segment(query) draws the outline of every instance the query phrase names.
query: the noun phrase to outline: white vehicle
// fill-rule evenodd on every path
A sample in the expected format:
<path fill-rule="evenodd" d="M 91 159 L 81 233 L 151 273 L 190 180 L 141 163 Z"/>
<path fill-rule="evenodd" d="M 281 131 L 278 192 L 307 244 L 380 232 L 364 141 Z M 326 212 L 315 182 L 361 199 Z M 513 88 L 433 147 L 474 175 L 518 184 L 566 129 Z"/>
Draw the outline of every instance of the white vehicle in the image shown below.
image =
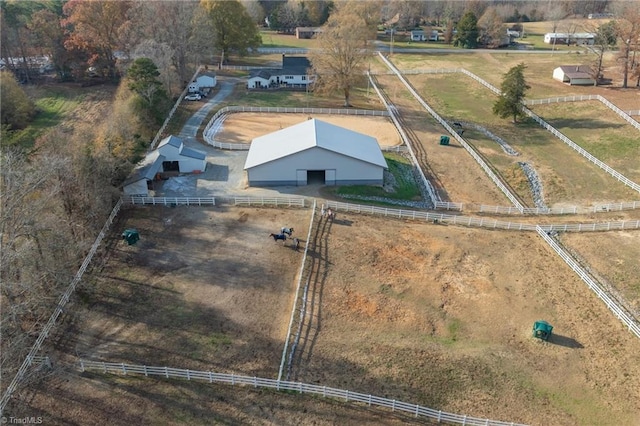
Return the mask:
<path fill-rule="evenodd" d="M 192 101 L 198 101 L 202 99 L 201 95 L 200 94 L 194 93 L 195 94 L 190 94 L 184 97 L 185 100 Z"/>

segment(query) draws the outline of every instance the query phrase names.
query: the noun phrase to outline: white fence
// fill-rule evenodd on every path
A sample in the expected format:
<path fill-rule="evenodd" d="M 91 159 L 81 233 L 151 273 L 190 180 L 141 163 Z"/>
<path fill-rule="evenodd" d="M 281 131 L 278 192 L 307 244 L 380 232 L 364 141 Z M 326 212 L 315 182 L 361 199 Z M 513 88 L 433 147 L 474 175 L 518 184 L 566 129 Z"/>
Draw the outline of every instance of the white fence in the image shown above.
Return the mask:
<path fill-rule="evenodd" d="M 137 205 L 163 205 L 167 206 L 186 205 L 188 206 L 193 205 L 203 206 L 201 205 L 216 205 L 216 199 L 213 197 L 151 197 L 131 196 L 129 197 L 123 198 L 124 204 Z"/>
<path fill-rule="evenodd" d="M 110 363 L 79 360 L 81 372 L 90 371 L 95 371 L 107 374 L 140 375 L 182 379 L 213 383 L 217 383 L 273 389 L 280 391 L 290 391 L 315 395 L 342 400 L 346 402 L 356 402 L 372 406 L 389 408 L 393 411 L 400 411 L 417 417 L 424 417 L 447 423 L 474 426 L 485 426 L 489 425 L 502 426 L 521 426 L 519 424 L 472 417 L 444 412 L 418 405 L 356 392 L 311 384 L 254 377 L 192 370 L 119 363 Z"/>
<path fill-rule="evenodd" d="M 394 218 L 415 220 L 463 226 L 522 231 L 536 231 L 538 226 L 547 231 L 570 232 L 589 232 L 640 229 L 640 220 L 606 222 L 598 223 L 568 224 L 557 224 L 539 225 L 527 223 L 509 222 L 486 218 L 481 218 L 413 210 L 408 210 L 338 202 L 325 200 L 325 204 L 338 212 L 342 211 L 376 215 Z"/>
<path fill-rule="evenodd" d="M 311 211 L 311 217 L 305 246 L 297 283 L 293 306 L 286 336 L 287 336 L 283 350 L 278 376 L 278 380 L 281 380 L 284 372 L 284 368 L 288 353 L 289 355 L 288 371 L 291 367 L 291 360 L 294 354 L 299 338 L 299 331 L 296 335 L 291 344 L 291 351 L 289 354 L 289 343 L 292 337 L 291 333 L 294 321 L 296 317 L 298 300 L 308 253 L 309 246 L 311 239 L 311 234 L 315 220 L 316 206 L 316 201 L 314 200 Z M 308 287 L 308 281 L 307 281 L 302 299 L 302 306 L 300 309 L 299 324 L 302 325 L 306 311 L 306 290 Z"/>
<path fill-rule="evenodd" d="M 427 104 L 406 80 L 393 64 L 379 52 L 380 57 L 390 69 L 395 71 L 396 76 L 400 79 L 417 101 L 453 136 L 467 151 L 476 161 L 490 178 L 496 185 L 514 205 L 518 210 L 522 211 L 524 207 L 515 196 L 502 182 L 489 166 L 475 151 L 458 133 Z"/>
<path fill-rule="evenodd" d="M 306 203 L 305 198 L 299 197 L 197 197 L 148 197 L 133 196 L 123 198 L 123 202 L 128 205 L 153 205 L 176 206 L 180 205 L 185 206 L 214 206 L 218 204 L 230 204 L 238 206 L 262 206 L 305 207 Z"/>
<path fill-rule="evenodd" d="M 575 96 L 558 97 L 535 100 L 527 100 L 523 103 L 528 106 L 533 105 L 538 105 L 554 103 L 598 100 L 638 130 L 640 130 L 640 123 L 631 117 L 633 111 L 625 112 L 600 95 L 577 95 Z M 634 115 L 640 115 L 640 111 L 636 111 L 639 113 Z"/>
<path fill-rule="evenodd" d="M 98 248 L 118 213 L 122 205 L 122 200 L 119 200 L 116 204 L 87 255 L 78 271 L 64 293 L 59 300 L 57 306 L 39 335 L 13 379 L 10 383 L 0 401 L 0 415 L 3 411 L 12 394 L 24 377 L 25 372 L 32 364 L 36 358 L 36 355 L 41 348 L 44 341 L 48 336 L 65 306 L 69 301 L 76 287 L 90 263 Z"/>
<path fill-rule="evenodd" d="M 182 101 L 188 90 L 188 87 L 186 87 L 181 94 L 167 116 L 163 124 L 156 134 L 151 144 L 150 143 L 149 151 L 153 150 L 156 146 L 166 127 L 171 119 L 175 113 L 178 107 Z M 191 81 L 195 80 L 195 79 L 201 70 L 203 66 L 199 66 L 192 77 Z"/>
<path fill-rule="evenodd" d="M 213 138 L 222 124 L 225 115 L 233 113 L 276 113 L 281 114 L 285 113 L 300 114 L 322 114 L 343 115 L 374 116 L 387 117 L 390 115 L 388 111 L 376 110 L 346 109 L 314 108 L 280 107 L 256 107 L 234 106 L 228 106 L 222 108 L 216 112 L 205 127 L 203 134 L 204 139 L 208 144 L 217 148 L 231 150 L 249 150 L 250 143 L 228 143 L 217 141 Z"/>
<path fill-rule="evenodd" d="M 639 192 L 640 192 L 640 186 L 624 176 L 590 154 L 552 126 L 547 123 L 529 109 L 523 106 L 523 112 L 527 115 L 532 118 L 544 128 L 549 131 L 583 156 L 596 165 L 626 185 Z M 597 99 L 617 113 L 635 127 L 640 129 L 640 123 L 638 123 L 617 107 L 599 95 L 595 95 Z M 493 92 L 499 95 L 502 92 L 498 89 L 474 74 L 464 69 L 455 69 L 475 80 Z M 445 122 L 445 128 L 451 132 L 451 130 Z M 457 134 L 451 133 L 455 136 Z"/>
<path fill-rule="evenodd" d="M 538 233 L 571 268 L 606 305 L 614 314 L 620 320 L 621 320 L 636 337 L 640 338 L 640 323 L 629 313 L 617 304 L 615 300 L 580 266 L 560 245 L 539 226 L 535 228 Z"/>
<path fill-rule="evenodd" d="M 395 107 L 388 103 L 386 99 L 369 73 L 366 75 L 371 85 L 388 112 L 392 121 L 399 133 L 412 158 L 414 164 L 422 180 L 423 184 L 427 191 L 427 195 L 430 199 L 430 202 L 435 205 L 441 200 L 439 196 L 429 181 L 420 167 L 416 157 L 414 153 L 407 135 L 395 114 Z"/>

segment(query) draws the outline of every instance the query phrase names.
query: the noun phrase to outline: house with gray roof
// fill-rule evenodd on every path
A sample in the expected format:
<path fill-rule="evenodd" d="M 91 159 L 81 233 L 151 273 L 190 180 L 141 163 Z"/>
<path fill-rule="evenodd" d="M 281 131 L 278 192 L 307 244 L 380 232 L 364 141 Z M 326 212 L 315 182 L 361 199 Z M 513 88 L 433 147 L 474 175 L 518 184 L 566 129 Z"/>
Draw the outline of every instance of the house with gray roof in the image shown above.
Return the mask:
<path fill-rule="evenodd" d="M 310 119 L 296 125 L 253 139 L 244 167 L 249 186 L 277 186 L 294 185 L 301 186 L 313 183 L 329 185 L 353 185 L 357 184 L 382 185 L 384 172 L 388 167 L 376 138 L 316 119 Z"/>
<path fill-rule="evenodd" d="M 307 57 L 299 57 L 282 55 L 282 68 L 267 68 L 251 70 L 247 85 L 247 89 L 265 89 L 288 88 L 298 88 L 305 89 L 314 81 L 310 74 L 311 70 L 311 64 Z"/>

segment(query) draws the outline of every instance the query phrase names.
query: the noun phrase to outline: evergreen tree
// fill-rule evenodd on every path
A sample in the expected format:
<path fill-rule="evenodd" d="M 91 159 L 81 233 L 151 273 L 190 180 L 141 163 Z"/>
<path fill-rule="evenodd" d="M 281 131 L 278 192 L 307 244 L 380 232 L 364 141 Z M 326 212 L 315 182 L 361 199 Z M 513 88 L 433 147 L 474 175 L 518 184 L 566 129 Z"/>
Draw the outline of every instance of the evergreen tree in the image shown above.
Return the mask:
<path fill-rule="evenodd" d="M 513 117 L 513 122 L 517 123 L 518 117 L 523 117 L 522 102 L 525 96 L 525 92 L 531 87 L 526 84 L 524 76 L 524 70 L 526 67 L 524 63 L 511 68 L 505 75 L 501 87 L 502 94 L 493 106 L 493 112 L 502 118 Z"/>
<path fill-rule="evenodd" d="M 469 11 L 468 10 L 459 22 L 457 26 L 457 33 L 454 38 L 454 46 L 459 46 L 465 48 L 472 49 L 477 47 L 479 35 L 477 20 L 477 18 L 473 12 Z"/>

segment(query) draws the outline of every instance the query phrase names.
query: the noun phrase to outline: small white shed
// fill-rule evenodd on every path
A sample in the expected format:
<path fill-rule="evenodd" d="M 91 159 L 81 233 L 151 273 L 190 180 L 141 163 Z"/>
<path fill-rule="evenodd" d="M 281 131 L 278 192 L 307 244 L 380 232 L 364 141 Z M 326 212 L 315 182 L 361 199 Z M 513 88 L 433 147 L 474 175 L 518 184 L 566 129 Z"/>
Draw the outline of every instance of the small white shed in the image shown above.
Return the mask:
<path fill-rule="evenodd" d="M 315 119 L 311 119 L 304 122 L 264 136 L 253 139 L 244 168 L 247 172 L 249 186 L 272 186 L 295 185 L 302 186 L 311 183 L 318 183 L 328 185 L 353 185 L 358 184 L 381 185 L 387 164 L 376 139 L 367 135 Z"/>
<path fill-rule="evenodd" d="M 217 84 L 217 78 L 215 74 L 211 72 L 207 72 L 198 76 L 194 81 L 189 84 L 188 89 L 189 92 L 194 93 L 202 91 L 204 89 L 210 89 L 214 88 Z"/>
<path fill-rule="evenodd" d="M 589 67 L 584 65 L 566 65 L 555 68 L 553 72 L 553 79 L 572 85 L 594 85 L 595 81 L 591 74 L 591 71 Z"/>

